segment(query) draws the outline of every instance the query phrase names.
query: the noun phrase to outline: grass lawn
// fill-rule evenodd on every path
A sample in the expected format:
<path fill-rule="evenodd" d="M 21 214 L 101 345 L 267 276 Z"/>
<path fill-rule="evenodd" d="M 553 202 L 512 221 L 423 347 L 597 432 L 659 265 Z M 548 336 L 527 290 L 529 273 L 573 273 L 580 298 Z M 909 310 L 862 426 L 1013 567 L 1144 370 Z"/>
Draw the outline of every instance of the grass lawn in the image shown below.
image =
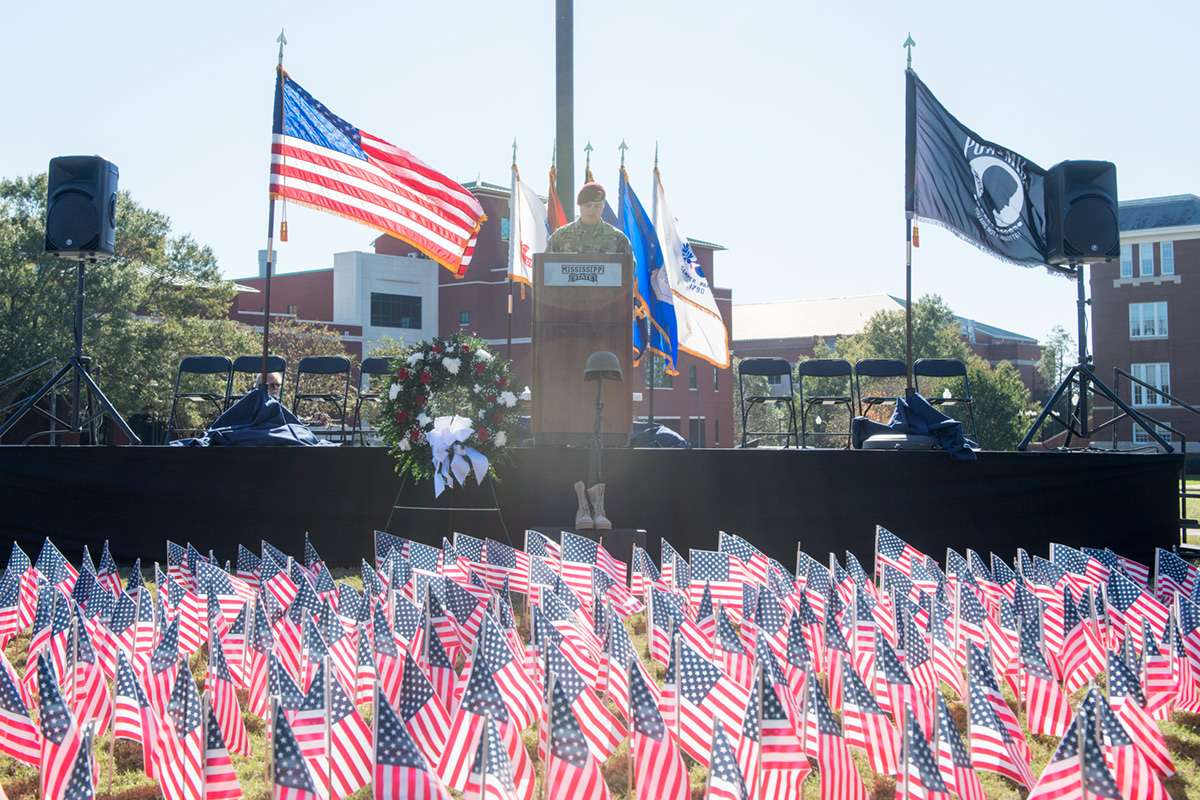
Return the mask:
<path fill-rule="evenodd" d="M 142 772 L 141 745 L 120 739 L 114 745 L 108 734 L 96 738 L 95 751 L 99 765 L 97 797 L 124 800 L 147 800 L 161 796 L 157 784 Z M 1164 783 L 1172 798 L 1200 798 L 1200 716 L 1180 713 L 1161 726 L 1178 770 L 1176 775 Z M 246 800 L 267 800 L 272 796 L 265 775 L 264 753 L 267 747 L 264 722 L 248 711 L 243 712 L 253 757 L 232 756 Z M 0 754 L 0 784 L 10 800 L 37 800 L 39 771 Z M 633 800 L 629 785 L 628 742 L 602 767 L 614 800 Z M 871 772 L 864 752 L 851 750 L 872 800 L 898 797 L 896 778 Z M 1025 800 L 1029 791 L 993 773 L 980 770 L 979 775 L 988 797 L 994 800 Z M 666 670 L 648 659 L 645 615 L 635 615 L 624 621 L 637 649 L 660 684 Z M 1032 755 L 1033 773 L 1039 776 L 1059 742 L 1054 737 L 1027 735 Z M 4 653 L 19 672 L 23 674 L 30 636 L 27 631 L 10 642 Z M 949 709 L 962 737 L 966 741 L 967 707 L 959 698 L 943 686 Z M 692 800 L 702 800 L 705 792 L 705 769 L 684 757 L 691 774 Z M 190 659 L 191 672 L 202 689 L 207 659 L 203 649 Z M 336 570 L 333 577 L 361 589 L 361 580 L 357 571 Z M 533 726 L 522 735 L 531 757 L 536 761 L 537 731 Z M 805 797 L 818 797 L 818 774 L 815 770 L 805 785 Z M 1004 695 L 1023 721 L 1024 715 L 1002 680 Z M 370 785 L 351 796 L 357 800 L 369 800 L 372 795 Z M 541 782 L 543 764 L 537 763 L 538 785 L 536 797 L 543 797 Z M 517 620 L 527 640 L 528 618 Z M 1082 700 L 1087 690 L 1082 690 L 1072 697 L 1073 706 Z M 370 706 L 361 706 L 364 717 L 370 722 Z M 153 586 L 151 574 L 145 576 L 149 586 Z M 245 692 L 238 693 L 244 707 Z"/>

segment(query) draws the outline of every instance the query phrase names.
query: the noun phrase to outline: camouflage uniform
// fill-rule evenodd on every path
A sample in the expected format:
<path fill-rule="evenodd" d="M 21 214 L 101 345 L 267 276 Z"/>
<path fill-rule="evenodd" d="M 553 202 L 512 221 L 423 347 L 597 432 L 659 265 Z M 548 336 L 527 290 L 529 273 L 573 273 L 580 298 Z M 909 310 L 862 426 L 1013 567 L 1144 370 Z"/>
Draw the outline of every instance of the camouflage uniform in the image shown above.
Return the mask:
<path fill-rule="evenodd" d="M 602 220 L 595 226 L 585 226 L 579 218 L 556 230 L 549 238 L 547 248 L 548 253 L 598 253 L 633 254 L 629 240 L 620 230 Z"/>

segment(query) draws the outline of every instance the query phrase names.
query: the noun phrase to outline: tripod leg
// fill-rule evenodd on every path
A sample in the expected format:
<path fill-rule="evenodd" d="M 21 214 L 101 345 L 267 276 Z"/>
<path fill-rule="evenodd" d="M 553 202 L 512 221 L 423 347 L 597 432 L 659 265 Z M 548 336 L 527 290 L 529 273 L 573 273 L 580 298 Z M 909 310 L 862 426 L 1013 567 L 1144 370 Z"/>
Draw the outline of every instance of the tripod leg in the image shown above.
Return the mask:
<path fill-rule="evenodd" d="M 1080 371 L 1080 366 L 1075 366 L 1060 384 L 1053 395 L 1043 408 L 1031 427 L 1017 447 L 1017 451 L 1025 451 L 1033 437 L 1050 414 L 1053 407 L 1070 387 Z M 1067 424 L 1068 431 L 1073 430 Z"/>
<path fill-rule="evenodd" d="M 141 444 L 140 438 L 136 436 L 119 413 L 103 393 L 100 388 L 86 371 L 77 363 L 72 364 L 88 387 L 90 393 L 99 400 L 104 410 L 116 423 L 133 445 Z M 96 416 L 104 416 L 103 412 Z"/>
<path fill-rule="evenodd" d="M 0 438 L 33 408 L 39 400 L 54 389 L 71 368 L 72 363 L 68 362 L 46 383 L 41 387 L 7 420 L 0 427 Z"/>

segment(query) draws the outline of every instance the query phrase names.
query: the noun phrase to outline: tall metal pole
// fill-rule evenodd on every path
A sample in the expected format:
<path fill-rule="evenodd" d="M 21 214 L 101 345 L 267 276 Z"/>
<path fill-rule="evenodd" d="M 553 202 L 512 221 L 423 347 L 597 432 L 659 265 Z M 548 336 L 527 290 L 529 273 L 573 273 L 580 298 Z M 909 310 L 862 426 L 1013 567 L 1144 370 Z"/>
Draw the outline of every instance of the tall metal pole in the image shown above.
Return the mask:
<path fill-rule="evenodd" d="M 557 189 L 559 198 L 565 198 L 564 211 L 568 222 L 574 219 L 573 111 L 573 0 L 556 0 L 556 105 Z"/>
<path fill-rule="evenodd" d="M 267 386 L 269 345 L 271 289 L 273 266 L 274 220 L 275 201 L 272 196 L 269 202 L 268 231 L 264 288 L 264 308 L 263 341 L 261 379 L 261 385 L 265 391 Z M 279 129 L 282 129 L 283 104 L 282 95 L 283 73 L 282 69 L 283 47 L 287 42 L 282 28 L 278 38 L 279 48 L 277 66 L 279 86 L 277 98 L 277 107 L 274 112 L 277 117 L 275 121 Z"/>
<path fill-rule="evenodd" d="M 1084 266 L 1080 264 L 1074 266 L 1076 274 L 1077 290 L 1077 312 L 1079 365 L 1090 371 L 1087 343 L 1086 290 L 1084 282 Z M 1088 418 L 1088 391 L 1090 387 L 1086 375 L 1080 373 L 1079 378 L 1079 391 L 1078 414 L 1079 423 L 1082 431 L 1089 431 Z"/>

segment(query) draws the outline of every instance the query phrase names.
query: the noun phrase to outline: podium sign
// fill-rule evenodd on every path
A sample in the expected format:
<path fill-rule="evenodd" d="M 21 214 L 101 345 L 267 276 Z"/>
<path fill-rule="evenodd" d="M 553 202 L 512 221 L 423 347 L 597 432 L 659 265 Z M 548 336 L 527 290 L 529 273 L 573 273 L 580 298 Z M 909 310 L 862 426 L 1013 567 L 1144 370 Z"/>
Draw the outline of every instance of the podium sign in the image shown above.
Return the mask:
<path fill-rule="evenodd" d="M 621 365 L 623 381 L 604 381 L 602 441 L 607 446 L 627 446 L 632 426 L 632 326 L 633 282 L 632 259 L 629 255 L 539 253 L 534 256 L 532 319 L 532 405 L 531 430 L 537 445 L 588 445 L 594 430 L 596 383 L 584 381 L 584 370 L 590 354 L 607 349 L 616 355 Z"/>

